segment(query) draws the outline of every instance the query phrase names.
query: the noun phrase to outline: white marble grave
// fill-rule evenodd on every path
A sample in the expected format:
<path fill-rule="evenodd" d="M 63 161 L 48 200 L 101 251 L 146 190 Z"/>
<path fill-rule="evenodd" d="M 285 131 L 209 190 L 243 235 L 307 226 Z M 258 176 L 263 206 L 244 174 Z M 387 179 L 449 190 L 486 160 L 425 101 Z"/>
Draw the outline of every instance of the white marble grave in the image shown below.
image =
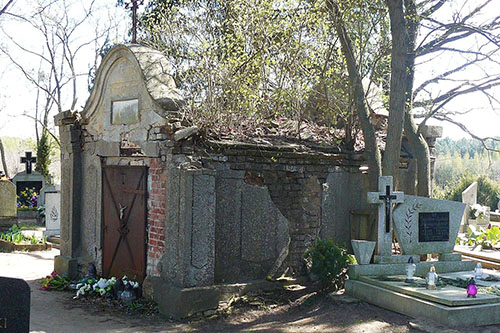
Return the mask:
<path fill-rule="evenodd" d="M 46 227 L 45 236 L 49 237 L 61 234 L 60 233 L 60 191 L 56 190 L 57 191 L 49 191 L 45 192 L 45 215 Z"/>
<path fill-rule="evenodd" d="M 478 184 L 477 182 L 473 182 L 469 187 L 462 192 L 462 202 L 471 206 L 477 203 L 477 198 Z"/>

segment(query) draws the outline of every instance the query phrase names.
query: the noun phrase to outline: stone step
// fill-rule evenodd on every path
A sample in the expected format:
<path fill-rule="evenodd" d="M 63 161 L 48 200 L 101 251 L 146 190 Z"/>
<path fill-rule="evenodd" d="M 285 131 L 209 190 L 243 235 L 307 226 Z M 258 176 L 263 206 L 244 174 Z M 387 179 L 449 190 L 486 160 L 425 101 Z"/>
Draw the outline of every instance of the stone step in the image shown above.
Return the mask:
<path fill-rule="evenodd" d="M 60 236 L 58 235 L 54 235 L 56 236 L 50 236 L 46 239 L 50 242 L 56 244 L 60 244 Z"/>
<path fill-rule="evenodd" d="M 49 236 L 47 239 L 47 243 L 50 243 L 52 246 L 52 248 L 60 249 L 60 237 L 59 235 L 55 235 L 53 236 Z"/>
<path fill-rule="evenodd" d="M 498 251 L 493 250 L 473 251 L 467 249 L 461 246 L 456 246 L 454 250 L 454 251 L 463 255 L 466 256 L 474 258 L 474 260 L 479 259 L 495 263 L 500 264 L 500 252 Z"/>

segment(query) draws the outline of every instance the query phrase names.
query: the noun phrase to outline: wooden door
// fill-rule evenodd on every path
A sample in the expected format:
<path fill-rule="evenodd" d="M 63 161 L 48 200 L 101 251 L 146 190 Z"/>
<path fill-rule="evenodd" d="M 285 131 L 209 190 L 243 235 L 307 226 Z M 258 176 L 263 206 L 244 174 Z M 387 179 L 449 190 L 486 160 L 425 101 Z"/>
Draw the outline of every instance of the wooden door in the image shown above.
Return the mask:
<path fill-rule="evenodd" d="M 139 166 L 104 166 L 102 171 L 103 185 L 103 243 L 103 276 L 108 277 L 114 276 L 119 278 L 125 275 L 142 283 L 145 276 L 146 266 L 146 225 L 147 221 L 146 208 L 146 196 L 147 168 Z"/>

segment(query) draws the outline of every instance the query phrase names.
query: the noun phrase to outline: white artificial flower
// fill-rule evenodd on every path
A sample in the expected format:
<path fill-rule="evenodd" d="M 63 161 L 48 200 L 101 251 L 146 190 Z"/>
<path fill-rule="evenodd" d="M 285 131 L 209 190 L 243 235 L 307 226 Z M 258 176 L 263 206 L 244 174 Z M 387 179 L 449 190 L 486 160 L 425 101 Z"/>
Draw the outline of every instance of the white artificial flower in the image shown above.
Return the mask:
<path fill-rule="evenodd" d="M 97 282 L 97 284 L 98 288 L 102 289 L 106 288 L 109 284 L 109 283 L 106 279 L 102 278 Z"/>
<path fill-rule="evenodd" d="M 78 298 L 81 295 L 85 295 L 85 286 L 81 286 L 83 287 L 79 288 L 74 299 Z"/>
<path fill-rule="evenodd" d="M 139 283 L 137 282 L 131 281 L 130 284 L 131 284 L 133 288 L 138 288 L 139 287 Z"/>

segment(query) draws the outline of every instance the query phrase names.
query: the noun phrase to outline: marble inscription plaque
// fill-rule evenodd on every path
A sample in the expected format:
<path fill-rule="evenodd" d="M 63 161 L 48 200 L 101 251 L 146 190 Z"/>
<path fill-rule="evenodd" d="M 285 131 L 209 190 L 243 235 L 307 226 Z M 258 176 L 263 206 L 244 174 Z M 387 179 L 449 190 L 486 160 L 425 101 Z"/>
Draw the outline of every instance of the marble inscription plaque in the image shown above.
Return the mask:
<path fill-rule="evenodd" d="M 131 124 L 139 122 L 139 103 L 138 99 L 131 99 L 133 100 L 112 101 L 112 111 L 111 120 L 112 124 L 118 125 L 127 124 Z"/>

